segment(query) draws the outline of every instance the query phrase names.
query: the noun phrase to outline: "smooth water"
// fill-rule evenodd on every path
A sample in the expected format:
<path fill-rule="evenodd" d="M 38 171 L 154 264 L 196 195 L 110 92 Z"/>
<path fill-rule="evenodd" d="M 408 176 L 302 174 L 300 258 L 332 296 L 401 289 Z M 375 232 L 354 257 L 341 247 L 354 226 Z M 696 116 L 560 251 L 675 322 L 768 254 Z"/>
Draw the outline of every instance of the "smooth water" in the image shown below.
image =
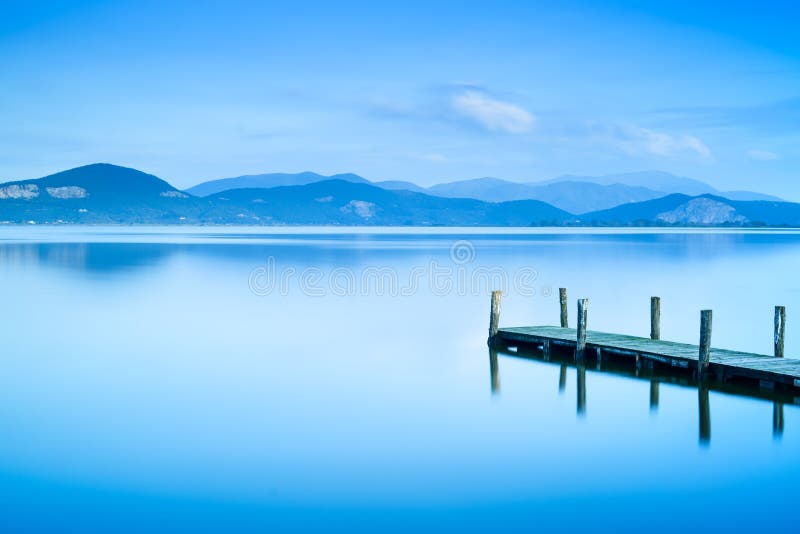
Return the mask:
<path fill-rule="evenodd" d="M 559 365 L 500 355 L 498 391 L 493 392 L 486 342 L 490 288 L 505 284 L 501 326 L 558 323 L 558 287 L 569 288 L 571 321 L 577 297 L 590 298 L 589 328 L 647 336 L 650 295 L 662 296 L 662 338 L 697 343 L 700 308 L 714 309 L 713 345 L 768 354 L 772 349 L 773 305 L 788 306 L 787 357 L 800 357 L 800 280 L 800 233 L 511 230 L 64 228 L 0 228 L 0 279 L 2 339 L 0 354 L 0 530 L 102 531 L 371 530 L 515 530 L 736 531 L 796 528 L 795 512 L 800 496 L 800 408 L 786 404 L 782 433 L 773 429 L 773 402 L 711 391 L 711 440 L 705 445 L 698 437 L 698 392 L 694 388 L 661 384 L 658 409 L 649 409 L 649 382 L 587 370 L 585 414 L 577 414 L 575 369 L 569 369 L 565 390 L 559 391 Z"/>

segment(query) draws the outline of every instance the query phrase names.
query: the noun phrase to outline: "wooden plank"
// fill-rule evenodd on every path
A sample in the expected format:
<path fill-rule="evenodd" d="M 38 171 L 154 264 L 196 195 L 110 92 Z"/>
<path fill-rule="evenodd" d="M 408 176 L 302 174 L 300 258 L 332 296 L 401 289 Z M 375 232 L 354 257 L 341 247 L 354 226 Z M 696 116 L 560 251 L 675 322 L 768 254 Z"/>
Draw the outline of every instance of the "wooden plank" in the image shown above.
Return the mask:
<path fill-rule="evenodd" d="M 694 345 L 639 337 L 623 334 L 606 333 L 586 330 L 584 350 L 608 352 L 620 356 L 634 357 L 638 360 L 650 360 L 673 366 L 687 368 L 692 365 L 699 366 L 702 352 L 699 345 Z M 800 389 L 800 360 L 782 357 L 776 358 L 772 356 L 711 347 L 709 339 L 707 364 L 712 371 L 721 372 L 726 376 L 738 376 L 780 383 Z M 579 329 L 564 328 L 556 326 L 530 326 L 498 329 L 497 335 L 499 339 L 527 343 L 536 342 L 541 345 L 547 342 L 555 346 L 578 349 L 579 343 Z"/>

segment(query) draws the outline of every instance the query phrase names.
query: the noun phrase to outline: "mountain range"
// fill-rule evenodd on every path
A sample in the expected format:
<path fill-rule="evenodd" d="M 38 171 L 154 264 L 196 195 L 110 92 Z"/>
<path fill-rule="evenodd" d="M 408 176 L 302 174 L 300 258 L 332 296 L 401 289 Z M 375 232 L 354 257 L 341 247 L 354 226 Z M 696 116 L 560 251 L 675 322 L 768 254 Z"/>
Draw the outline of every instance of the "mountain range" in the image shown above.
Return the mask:
<path fill-rule="evenodd" d="M 342 174 L 325 176 L 310 172 L 291 174 L 278 173 L 244 176 L 208 181 L 187 189 L 188 193 L 198 196 L 206 196 L 226 190 L 242 188 L 266 188 L 291 185 L 304 185 L 329 179 L 337 179 L 357 183 L 364 183 L 391 190 L 404 190 L 451 198 L 468 198 L 490 202 L 501 202 L 517 200 L 538 200 L 546 202 L 571 213 L 580 214 L 612 208 L 618 205 L 655 199 L 674 193 L 693 195 L 712 194 L 735 200 L 764 200 L 781 201 L 777 197 L 746 191 L 736 191 L 722 192 L 704 182 L 657 171 L 608 175 L 595 177 L 566 175 L 546 182 L 519 183 L 490 177 L 444 183 L 425 188 L 408 181 L 393 181 L 371 182 L 355 174 Z"/>
<path fill-rule="evenodd" d="M 312 173 L 251 175 L 204 182 L 183 192 L 155 176 L 137 170 L 108 164 L 92 164 L 33 180 L 0 183 L 0 222 L 50 224 L 193 224 L 495 226 L 583 225 L 744 226 L 800 226 L 800 205 L 753 192 L 720 192 L 703 182 L 659 172 L 636 173 L 595 177 L 564 176 L 544 183 L 524 184 L 489 178 L 449 183 L 423 188 L 409 182 L 371 182 L 353 173 L 328 176 Z"/>
<path fill-rule="evenodd" d="M 254 175 L 247 175 L 231 178 L 225 178 L 204 182 L 187 189 L 186 192 L 192 195 L 202 197 L 233 189 L 258 188 L 270 188 L 274 187 L 304 185 L 329 180 L 339 180 L 357 183 L 371 183 L 367 180 L 357 175 L 349 173 L 326 176 L 311 172 L 304 172 L 295 174 L 281 173 L 274 173 Z"/>

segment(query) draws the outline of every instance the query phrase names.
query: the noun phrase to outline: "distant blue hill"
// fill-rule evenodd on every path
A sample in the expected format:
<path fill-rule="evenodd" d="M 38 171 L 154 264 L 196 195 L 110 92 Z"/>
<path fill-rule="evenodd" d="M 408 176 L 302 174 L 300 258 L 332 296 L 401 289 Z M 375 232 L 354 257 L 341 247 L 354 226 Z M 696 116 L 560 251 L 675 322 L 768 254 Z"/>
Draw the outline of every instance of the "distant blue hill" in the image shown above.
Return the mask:
<path fill-rule="evenodd" d="M 782 201 L 778 197 L 750 191 L 720 191 L 709 184 L 695 179 L 684 177 L 661 171 L 642 171 L 638 172 L 624 173 L 597 176 L 587 176 L 565 175 L 543 183 L 550 184 L 564 182 L 572 182 L 591 183 L 603 185 L 617 185 L 644 188 L 657 192 L 662 196 L 669 194 L 679 193 L 693 196 L 705 194 L 715 194 L 733 200 L 761 200 Z M 541 185 L 535 182 L 529 185 Z"/>
<path fill-rule="evenodd" d="M 191 194 L 203 197 L 226 190 L 242 188 L 265 188 L 294 185 L 303 185 L 332 179 L 371 184 L 384 189 L 410 191 L 448 198 L 467 198 L 491 202 L 503 202 L 517 200 L 538 200 L 546 202 L 571 213 L 584 213 L 606 209 L 627 203 L 644 201 L 662 197 L 674 193 L 682 193 L 691 195 L 716 194 L 734 200 L 766 200 L 781 201 L 776 197 L 745 191 L 721 192 L 703 182 L 658 171 L 641 172 L 594 177 L 590 176 L 565 176 L 543 182 L 518 183 L 490 177 L 444 183 L 425 188 L 408 181 L 389 181 L 371 182 L 356 174 L 345 174 L 326 176 L 311 172 L 292 174 L 276 173 L 230 178 L 201 183 L 187 190 Z"/>
<path fill-rule="evenodd" d="M 605 185 L 618 184 L 637 187 L 643 187 L 664 193 L 680 193 L 690 195 L 699 195 L 709 193 L 718 193 L 717 189 L 706 183 L 695 179 L 679 176 L 663 171 L 639 171 L 641 172 L 622 173 L 597 176 L 573 175 L 564 175 L 544 183 L 571 182 L 585 182 Z"/>
<path fill-rule="evenodd" d="M 639 225 L 715 226 L 785 226 L 800 227 L 800 204 L 787 202 L 765 201 L 736 201 L 710 194 L 695 196 L 675 194 L 644 202 L 623 205 L 608 209 L 585 214 L 581 216 L 581 224 L 622 226 Z"/>
<path fill-rule="evenodd" d="M 0 196 L 14 196 L 12 192 L 16 186 L 29 192 L 28 196 L 43 199 L 57 199 L 71 196 L 79 197 L 84 194 L 93 198 L 134 200 L 172 195 L 181 196 L 185 195 L 165 181 L 155 176 L 133 169 L 105 163 L 97 163 L 60 172 L 38 179 L 17 181 L 0 184 L 3 192 Z M 71 192 L 63 188 L 74 188 Z"/>
<path fill-rule="evenodd" d="M 346 179 L 316 180 L 319 175 L 288 175 L 268 182 L 314 180 L 309 184 L 251 188 L 235 188 L 200 197 L 180 191 L 158 177 L 133 169 L 106 164 L 93 164 L 58 173 L 35 180 L 24 180 L 0 184 L 0 223 L 75 224 L 227 224 L 288 225 L 533 226 L 549 225 L 648 226 L 800 226 L 800 204 L 776 201 L 752 201 L 732 200 L 716 194 L 689 195 L 674 194 L 576 215 L 544 201 L 530 199 L 499 201 L 444 197 L 403 189 L 396 190 L 370 183 L 355 175 L 342 175 Z M 547 194 L 578 206 L 586 198 L 617 190 L 617 202 L 630 191 L 600 184 L 564 182 L 542 186 Z"/>
<path fill-rule="evenodd" d="M 428 194 L 432 194 L 430 191 L 411 182 L 396 180 L 384 181 L 374 182 L 375 185 L 384 189 L 395 190 L 403 190 Z"/>
<path fill-rule="evenodd" d="M 642 187 L 617 184 L 603 185 L 589 182 L 567 181 L 553 182 L 541 184 L 511 182 L 495 178 L 482 178 L 435 185 L 427 189 L 429 193 L 452 198 L 473 198 L 491 202 L 500 202 L 516 200 L 534 199 L 547 202 L 572 213 L 582 213 L 611 207 L 630 202 L 636 202 L 661 197 L 665 193 Z"/>
<path fill-rule="evenodd" d="M 256 188 L 269 188 L 282 186 L 303 185 L 333 179 L 343 180 L 356 183 L 370 183 L 369 181 L 355 174 L 349 173 L 327 176 L 322 175 L 312 172 L 304 172 L 300 173 L 271 173 L 255 175 L 250 175 L 207 181 L 187 189 L 186 192 L 196 196 L 203 197 L 231 189 Z"/>
<path fill-rule="evenodd" d="M 301 186 L 280 187 L 267 189 L 238 189 L 225 191 L 206 198 L 215 204 L 242 207 L 244 217 L 261 223 L 274 224 L 396 225 L 433 226 L 524 226 L 550 224 L 563 224 L 576 219 L 573 215 L 543 202 L 533 200 L 504 203 L 489 203 L 471 199 L 449 199 L 408 191 L 392 191 L 371 185 L 338 180 L 330 180 Z"/>
<path fill-rule="evenodd" d="M 38 179 L 0 184 L 0 222 L 51 224 L 246 224 L 395 225 L 435 226 L 454 225 L 481 225 L 522 226 L 544 224 L 563 224 L 574 218 L 571 214 L 540 201 L 527 201 L 505 205 L 469 199 L 448 199 L 404 190 L 394 191 L 356 181 L 353 175 L 344 175 L 346 179 L 318 181 L 309 184 L 261 188 L 232 189 L 200 198 L 180 191 L 157 177 L 132 169 L 106 164 L 93 164 Z M 311 180 L 316 177 L 291 175 L 290 180 Z"/>
<path fill-rule="evenodd" d="M 133 169 L 109 164 L 99 163 L 68 170 L 38 179 L 9 182 L 0 184 L 0 222 L 99 223 L 179 223 L 185 213 L 201 209 L 196 200 L 158 177 Z"/>

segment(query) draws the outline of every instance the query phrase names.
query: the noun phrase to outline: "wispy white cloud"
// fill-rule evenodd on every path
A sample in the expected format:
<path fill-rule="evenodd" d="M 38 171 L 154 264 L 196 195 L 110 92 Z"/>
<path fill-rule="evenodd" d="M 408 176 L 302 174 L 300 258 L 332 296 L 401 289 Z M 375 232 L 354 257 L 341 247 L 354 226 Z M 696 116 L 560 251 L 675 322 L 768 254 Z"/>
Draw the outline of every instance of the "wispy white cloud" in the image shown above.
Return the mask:
<path fill-rule="evenodd" d="M 733 107 L 716 106 L 677 108 L 654 110 L 654 119 L 666 127 L 681 128 L 724 128 L 747 129 L 767 132 L 772 135 L 795 135 L 797 131 L 797 125 L 800 121 L 800 96 L 789 99 L 765 103 Z"/>
<path fill-rule="evenodd" d="M 410 100 L 405 102 L 383 98 L 373 99 L 368 103 L 368 111 L 371 116 L 383 119 L 413 121 L 430 126 L 440 124 L 444 124 L 461 129 L 468 125 L 472 130 L 476 127 L 486 132 L 497 132 L 513 134 L 524 134 L 532 131 L 537 124 L 537 117 L 523 107 L 497 96 L 486 87 L 474 84 L 457 83 L 434 86 L 427 89 L 417 101 Z"/>
<path fill-rule="evenodd" d="M 437 163 L 444 163 L 448 162 L 448 158 L 440 153 L 428 153 L 426 154 L 421 154 L 414 157 L 417 159 Z"/>
<path fill-rule="evenodd" d="M 664 156 L 664 157 L 682 154 L 692 154 L 707 159 L 712 157 L 711 150 L 698 138 L 692 135 L 680 134 L 676 135 L 656 131 L 631 124 L 607 126 L 598 128 L 604 132 L 607 140 L 617 148 L 633 156 L 646 155 Z"/>
<path fill-rule="evenodd" d="M 637 133 L 647 151 L 653 154 L 666 156 L 685 151 L 693 152 L 700 156 L 707 158 L 711 156 L 711 151 L 701 140 L 694 136 L 688 135 L 672 135 L 642 128 L 639 128 Z"/>
<path fill-rule="evenodd" d="M 773 152 L 765 150 L 755 149 L 751 149 L 746 152 L 747 156 L 754 160 L 763 161 L 773 161 L 779 159 L 779 155 Z"/>
<path fill-rule="evenodd" d="M 466 89 L 452 96 L 451 101 L 452 108 L 455 113 L 480 125 L 490 131 L 496 131 L 517 134 L 521 134 L 531 131 L 535 123 L 535 117 L 525 109 L 517 105 L 497 99 L 482 91 L 474 89 Z"/>

